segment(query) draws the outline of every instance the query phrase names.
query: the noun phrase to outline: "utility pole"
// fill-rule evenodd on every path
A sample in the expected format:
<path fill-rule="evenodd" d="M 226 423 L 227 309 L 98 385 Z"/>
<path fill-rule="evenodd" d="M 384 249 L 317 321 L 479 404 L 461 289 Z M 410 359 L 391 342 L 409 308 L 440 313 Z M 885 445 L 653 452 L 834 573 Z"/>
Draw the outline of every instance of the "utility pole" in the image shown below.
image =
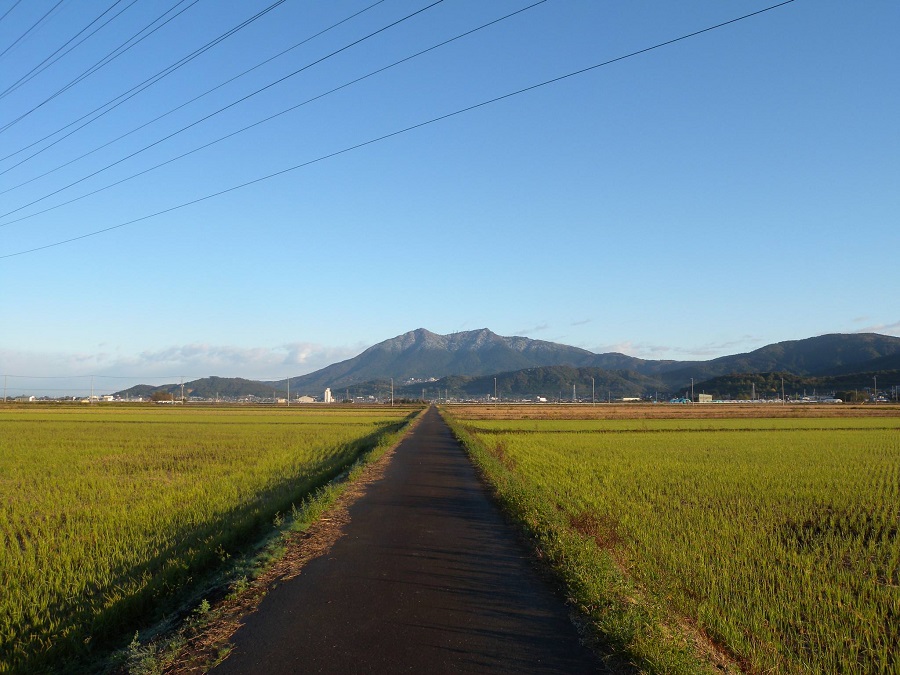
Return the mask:
<path fill-rule="evenodd" d="M 877 376 L 873 376 L 874 384 L 874 388 L 873 401 L 877 406 Z"/>
<path fill-rule="evenodd" d="M 494 392 L 494 397 L 495 401 L 498 401 L 497 388 L 497 379 L 498 378 L 494 377 L 494 385 L 495 383 Z"/>
<path fill-rule="evenodd" d="M 691 403 L 695 402 L 694 401 L 694 379 L 692 376 L 691 381 Z"/>
<path fill-rule="evenodd" d="M 94 378 L 95 377 L 91 376 L 91 386 L 90 397 L 89 401 L 91 405 L 93 404 L 94 394 L 94 390 L 93 386 Z"/>
<path fill-rule="evenodd" d="M 594 377 L 591 378 L 592 384 L 592 405 L 595 405 L 595 384 Z"/>
<path fill-rule="evenodd" d="M 181 378 L 181 385 L 180 383 L 181 391 L 181 403 L 184 404 L 184 390 L 183 375 Z"/>
<path fill-rule="evenodd" d="M 4 378 L 4 394 L 3 398 L 4 400 L 4 404 L 7 400 L 7 377 L 8 377 L 5 373 Z"/>
<path fill-rule="evenodd" d="M 781 380 L 782 401 L 782 402 L 783 407 L 786 403 L 785 398 L 784 383 L 784 379 L 782 375 Z"/>
<path fill-rule="evenodd" d="M 287 381 L 287 407 L 289 407 L 290 403 L 290 379 L 288 376 Z"/>
<path fill-rule="evenodd" d="M 391 385 L 391 407 L 395 406 L 394 405 L 394 393 L 393 378 L 390 379 Z"/>
<path fill-rule="evenodd" d="M 573 383 L 573 393 L 572 402 L 575 403 L 577 402 L 576 391 L 576 384 Z"/>

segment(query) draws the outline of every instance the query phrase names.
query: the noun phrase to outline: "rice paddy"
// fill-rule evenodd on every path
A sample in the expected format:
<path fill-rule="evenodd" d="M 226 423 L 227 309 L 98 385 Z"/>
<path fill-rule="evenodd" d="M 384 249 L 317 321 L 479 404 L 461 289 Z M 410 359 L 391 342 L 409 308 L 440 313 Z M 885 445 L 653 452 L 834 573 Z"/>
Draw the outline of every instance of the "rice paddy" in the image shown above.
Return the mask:
<path fill-rule="evenodd" d="M 595 561 L 563 574 L 575 599 L 594 618 L 601 632 L 615 633 L 623 622 L 635 624 L 610 641 L 633 663 L 650 672 L 693 672 L 712 659 L 682 659 L 687 643 L 696 655 L 704 647 L 732 668 L 750 672 L 795 673 L 853 672 L 898 673 L 900 667 L 900 411 L 881 409 L 876 416 L 841 415 L 831 409 L 743 410 L 727 418 L 718 407 L 706 418 L 698 406 L 682 414 L 671 407 L 631 407 L 589 408 L 511 407 L 504 409 L 451 407 L 449 416 L 508 503 L 535 535 L 557 567 L 565 567 L 574 559 Z M 577 537 L 562 548 L 550 540 Z M 660 650 L 656 643 L 668 641 L 673 646 Z M 582 546 L 590 546 L 595 553 L 582 554 Z"/>
<path fill-rule="evenodd" d="M 340 473 L 387 434 L 398 430 L 415 411 L 408 408 L 219 409 L 98 407 L 8 408 L 0 413 L 0 672 L 69 672 L 128 633 L 178 609 L 182 594 L 278 524 L 312 491 Z"/>

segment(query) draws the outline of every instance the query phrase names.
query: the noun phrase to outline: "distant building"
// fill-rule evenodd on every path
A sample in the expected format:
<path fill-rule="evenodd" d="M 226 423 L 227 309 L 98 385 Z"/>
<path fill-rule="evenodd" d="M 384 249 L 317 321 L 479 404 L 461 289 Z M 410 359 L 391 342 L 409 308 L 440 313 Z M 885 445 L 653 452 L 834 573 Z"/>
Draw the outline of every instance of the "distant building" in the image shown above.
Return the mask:
<path fill-rule="evenodd" d="M 328 404 L 329 403 L 333 403 L 334 401 L 330 388 L 326 388 L 324 394 L 324 403 Z"/>
<path fill-rule="evenodd" d="M 697 394 L 697 403 L 711 403 L 713 399 L 712 395 L 706 394 Z"/>
<path fill-rule="evenodd" d="M 308 396 L 304 396 L 297 397 L 296 401 L 299 403 L 313 403 L 315 402 L 315 398 Z"/>

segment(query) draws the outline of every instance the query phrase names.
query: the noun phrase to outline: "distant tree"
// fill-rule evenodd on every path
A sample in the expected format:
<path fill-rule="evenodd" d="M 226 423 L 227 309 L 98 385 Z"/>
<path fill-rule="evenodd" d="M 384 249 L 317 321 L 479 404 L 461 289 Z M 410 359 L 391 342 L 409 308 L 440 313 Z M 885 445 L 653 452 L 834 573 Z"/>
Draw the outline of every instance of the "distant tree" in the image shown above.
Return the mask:
<path fill-rule="evenodd" d="M 856 390 L 846 390 L 844 391 L 837 391 L 835 395 L 843 401 L 847 403 L 856 403 L 865 402 L 868 400 L 869 396 L 868 392 Z"/>
<path fill-rule="evenodd" d="M 174 401 L 174 395 L 164 390 L 158 390 L 150 393 L 150 400 L 154 402 L 165 401 Z"/>

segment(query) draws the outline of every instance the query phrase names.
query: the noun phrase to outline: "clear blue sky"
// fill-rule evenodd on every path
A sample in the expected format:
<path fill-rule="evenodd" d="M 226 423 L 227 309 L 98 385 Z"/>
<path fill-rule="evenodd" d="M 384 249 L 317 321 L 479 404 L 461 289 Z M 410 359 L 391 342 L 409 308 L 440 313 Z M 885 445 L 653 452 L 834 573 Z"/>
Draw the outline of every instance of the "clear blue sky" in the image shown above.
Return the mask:
<path fill-rule="evenodd" d="M 59 167 L 373 4 L 374 0 L 288 1 L 78 132 L 14 168 L 60 133 L 0 162 L 0 221 L 0 268 L 0 374 L 39 376 L 104 375 L 100 388 L 211 375 L 274 378 L 304 374 L 418 326 L 440 333 L 480 328 L 647 358 L 708 358 L 826 333 L 870 331 L 900 336 L 900 3 L 801 0 L 728 26 L 417 129 L 209 200 L 74 242 L 21 255 L 11 255 L 128 222 L 520 89 L 774 5 L 755 1 L 552 0 L 116 187 L 25 220 L 12 221 L 109 185 L 531 3 L 527 0 L 446 0 L 141 153 L 49 197 L 54 192 L 281 78 L 431 3 L 388 0 L 176 112 L 66 167 Z M 114 99 L 274 2 L 67 0 L 25 34 L 58 0 L 0 1 L 0 64 L 0 91 L 6 90 L 113 5 L 112 10 L 68 46 L 126 7 L 121 15 L 52 65 L 0 99 L 0 128 L 38 105 L 173 6 L 186 11 L 116 59 L 0 133 L 0 156 L 8 156 Z M 50 379 L 26 383 L 49 390 L 80 385 Z"/>

